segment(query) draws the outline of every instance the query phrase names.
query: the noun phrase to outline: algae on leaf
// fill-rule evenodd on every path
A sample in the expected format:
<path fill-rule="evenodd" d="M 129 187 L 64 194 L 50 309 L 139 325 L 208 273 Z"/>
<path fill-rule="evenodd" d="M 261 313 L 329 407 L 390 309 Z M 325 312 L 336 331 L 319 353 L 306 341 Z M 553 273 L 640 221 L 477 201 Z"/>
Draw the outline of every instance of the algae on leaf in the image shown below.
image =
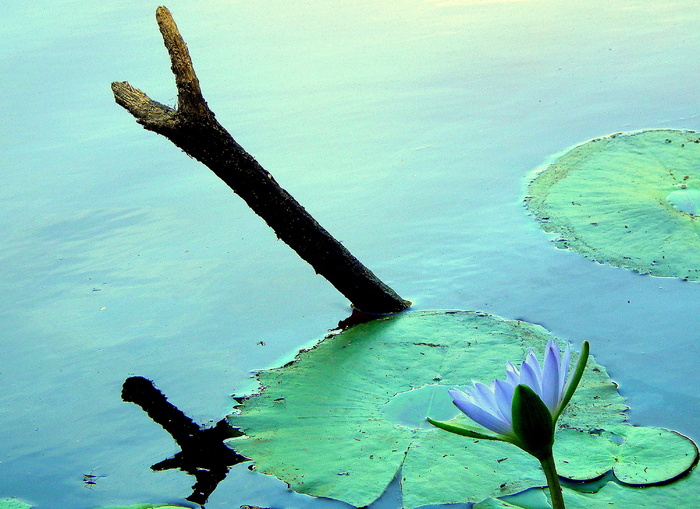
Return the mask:
<path fill-rule="evenodd" d="M 694 442 L 676 432 L 655 428 L 640 427 L 623 424 L 610 426 L 605 429 L 594 430 L 584 433 L 570 429 L 563 430 L 558 434 L 555 446 L 555 454 L 570 457 L 576 455 L 576 451 L 585 450 L 585 455 L 580 455 L 575 462 L 558 462 L 557 466 L 560 476 L 574 480 L 588 480 L 597 476 L 601 476 L 610 470 L 611 464 L 614 475 L 620 482 L 631 485 L 647 485 L 663 483 L 682 475 L 692 468 L 698 459 L 698 451 Z"/>
<path fill-rule="evenodd" d="M 532 347 L 539 355 L 552 337 L 543 327 L 520 321 L 510 321 L 485 313 L 437 311 L 405 313 L 362 324 L 325 339 L 310 350 L 302 351 L 293 362 L 281 368 L 258 372 L 261 392 L 244 400 L 228 420 L 233 426 L 241 427 L 248 437 L 229 442 L 240 453 L 253 459 L 259 471 L 283 479 L 294 491 L 341 500 L 359 507 L 375 501 L 401 468 L 404 507 L 411 508 L 432 504 L 471 502 L 517 493 L 546 483 L 536 460 L 510 444 L 479 441 L 445 433 L 425 423 L 426 416 L 470 424 L 455 407 L 451 407 L 447 388 L 468 385 L 472 379 L 495 379 L 502 375 L 506 361 L 520 362 Z M 580 386 L 560 420 L 557 441 L 566 431 L 568 445 L 555 452 L 559 464 L 579 464 L 586 451 L 575 444 L 597 434 L 609 432 L 630 437 L 629 442 L 638 437 L 625 422 L 625 404 L 603 367 L 590 358 Z M 665 458 L 630 449 L 628 456 L 641 468 L 664 471 L 667 478 L 677 477 L 689 468 L 685 454 L 693 445 L 673 449 L 660 445 L 671 453 Z M 578 468 L 575 478 L 594 478 L 615 467 L 618 457 L 602 446 L 599 458 Z M 662 434 L 657 438 L 664 443 L 676 440 L 680 435 Z"/>
<path fill-rule="evenodd" d="M 177 506 L 170 504 L 150 504 L 144 503 L 146 504 L 127 505 L 129 506 L 121 505 L 112 505 L 99 508 L 100 509 L 189 509 L 185 506 Z M 31 504 L 26 503 L 14 498 L 7 498 L 3 499 L 0 499 L 0 509 L 30 509 L 32 508 Z"/>
<path fill-rule="evenodd" d="M 31 509 L 32 505 L 15 498 L 5 498 L 0 500 L 0 509 Z"/>
<path fill-rule="evenodd" d="M 169 504 L 164 505 L 150 504 L 139 504 L 126 506 L 122 505 L 118 505 L 106 506 L 98 509 L 188 509 L 188 506 L 177 506 Z"/>
<path fill-rule="evenodd" d="M 526 203 L 544 230 L 557 235 L 555 239 L 557 247 L 575 251 L 593 260 L 651 275 L 700 281 L 700 160 L 700 133 L 684 130 L 659 129 L 615 134 L 591 140 L 568 151 L 543 169 L 529 185 Z"/>

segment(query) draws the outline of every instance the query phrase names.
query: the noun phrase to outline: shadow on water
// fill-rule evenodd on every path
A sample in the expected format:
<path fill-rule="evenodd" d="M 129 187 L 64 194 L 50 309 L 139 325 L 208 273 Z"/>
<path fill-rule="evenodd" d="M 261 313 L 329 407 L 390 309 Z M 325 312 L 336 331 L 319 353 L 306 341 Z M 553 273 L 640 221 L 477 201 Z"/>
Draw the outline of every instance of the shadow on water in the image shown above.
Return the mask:
<path fill-rule="evenodd" d="M 221 481 L 225 479 L 231 466 L 250 460 L 234 451 L 223 442 L 228 439 L 243 436 L 243 432 L 230 426 L 224 418 L 211 427 L 200 426 L 170 402 L 151 380 L 138 376 L 127 378 L 123 384 L 121 395 L 123 401 L 137 404 L 147 413 L 149 417 L 171 435 L 181 449 L 178 453 L 151 466 L 152 471 L 179 469 L 195 477 L 196 481 L 192 488 L 192 494 L 186 500 L 203 506 Z M 338 323 L 336 330 L 344 330 L 353 326 L 371 321 L 386 315 L 369 313 L 354 309 L 351 315 Z M 245 508 L 260 509 L 253 506 L 241 506 Z"/>
<path fill-rule="evenodd" d="M 166 396 L 154 386 L 153 382 L 142 377 L 130 377 L 125 380 L 122 390 L 122 401 L 136 403 L 146 412 L 151 419 L 165 429 L 173 438 L 181 449 L 177 454 L 151 466 L 151 470 L 158 471 L 173 469 L 179 469 L 195 477 L 196 481 L 192 488 L 193 492 L 186 500 L 203 506 L 211 494 L 228 473 L 229 467 L 248 460 L 227 446 L 223 441 L 243 434 L 239 431 L 232 428 L 223 419 L 208 429 L 197 424 L 167 400 Z"/>

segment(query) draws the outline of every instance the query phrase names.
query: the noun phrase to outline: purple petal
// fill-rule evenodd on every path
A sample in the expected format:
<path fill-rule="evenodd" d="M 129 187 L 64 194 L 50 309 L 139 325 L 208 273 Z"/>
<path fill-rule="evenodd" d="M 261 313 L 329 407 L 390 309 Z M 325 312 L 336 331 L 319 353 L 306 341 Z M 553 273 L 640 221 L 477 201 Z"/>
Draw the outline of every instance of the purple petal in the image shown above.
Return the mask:
<path fill-rule="evenodd" d="M 561 398 L 560 387 L 560 366 L 559 351 L 552 341 L 549 341 L 545 354 L 542 383 L 542 399 L 551 412 L 555 412 Z"/>
<path fill-rule="evenodd" d="M 507 382 L 513 386 L 513 387 L 517 386 L 520 382 L 520 372 L 509 360 L 506 365 L 506 372 Z"/>
<path fill-rule="evenodd" d="M 542 397 L 541 388 L 541 384 L 536 372 L 534 370 L 529 363 L 523 362 L 521 368 L 521 372 L 520 383 L 523 384 L 528 385 L 538 396 Z"/>
<path fill-rule="evenodd" d="M 515 387 L 509 383 L 499 380 L 494 380 L 494 392 L 497 406 L 504 420 L 510 424 L 512 424 L 512 401 Z"/>
<path fill-rule="evenodd" d="M 493 390 L 483 384 L 478 382 L 474 382 L 473 387 L 470 393 L 472 396 L 474 404 L 475 404 L 495 416 L 500 416 L 500 412 L 498 408 Z"/>
<path fill-rule="evenodd" d="M 461 410 L 462 406 L 468 404 L 474 404 L 472 397 L 468 394 L 460 390 L 456 389 L 451 389 L 447 392 L 452 398 L 455 405 Z"/>
<path fill-rule="evenodd" d="M 536 376 L 537 380 L 541 383 L 542 375 L 542 371 L 539 363 L 532 349 L 530 349 L 528 354 L 526 358 L 521 367 L 521 372 L 524 365 L 528 365 Z"/>
<path fill-rule="evenodd" d="M 560 395 L 563 395 L 565 391 L 564 390 L 569 369 L 570 361 L 570 344 L 567 343 L 563 357 L 560 364 L 560 379 L 559 383 L 560 387 Z"/>
<path fill-rule="evenodd" d="M 458 389 L 450 389 L 449 388 L 448 393 L 455 401 L 457 400 L 472 401 L 472 399 L 470 395 Z"/>
<path fill-rule="evenodd" d="M 503 435 L 511 434 L 512 430 L 512 426 L 508 423 L 490 413 L 466 399 L 453 397 L 454 404 L 467 416 L 479 424 L 490 430 Z"/>
<path fill-rule="evenodd" d="M 560 362 L 560 350 L 558 346 L 553 340 L 549 340 L 546 347 L 545 354 L 545 355 L 551 351 L 555 356 L 558 365 Z"/>

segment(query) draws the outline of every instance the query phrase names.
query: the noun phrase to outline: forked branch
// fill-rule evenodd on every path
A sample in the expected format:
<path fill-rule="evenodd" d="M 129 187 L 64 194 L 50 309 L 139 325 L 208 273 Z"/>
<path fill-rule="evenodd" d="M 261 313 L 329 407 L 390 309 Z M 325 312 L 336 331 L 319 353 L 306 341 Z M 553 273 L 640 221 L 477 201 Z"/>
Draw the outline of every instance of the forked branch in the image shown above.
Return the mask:
<path fill-rule="evenodd" d="M 189 155 L 206 165 L 267 222 L 277 235 L 332 284 L 358 309 L 371 313 L 391 313 L 405 310 L 410 304 L 379 279 L 321 226 L 313 218 L 291 195 L 278 185 L 272 176 L 251 155 L 246 152 L 218 122 L 204 99 L 187 47 L 168 9 L 158 6 L 156 17 L 164 42 L 169 54 L 178 92 L 178 107 L 174 109 L 150 99 L 145 93 L 133 87 L 127 82 L 113 82 L 112 89 L 117 103 L 131 113 L 144 128 L 163 135 Z"/>

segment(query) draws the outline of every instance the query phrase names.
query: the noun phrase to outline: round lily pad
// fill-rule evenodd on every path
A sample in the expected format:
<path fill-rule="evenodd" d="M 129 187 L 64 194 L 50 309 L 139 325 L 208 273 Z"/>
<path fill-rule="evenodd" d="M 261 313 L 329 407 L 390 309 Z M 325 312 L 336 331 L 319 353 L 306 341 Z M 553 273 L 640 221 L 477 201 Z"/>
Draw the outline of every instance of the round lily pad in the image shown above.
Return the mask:
<path fill-rule="evenodd" d="M 247 437 L 229 442 L 233 448 L 253 460 L 259 471 L 283 479 L 294 491 L 341 500 L 358 507 L 367 505 L 377 499 L 400 470 L 404 508 L 433 504 L 471 502 L 515 493 L 546 483 L 537 460 L 510 444 L 459 437 L 425 424 L 425 417 L 473 424 L 452 405 L 446 389 L 504 377 L 506 361 L 520 362 L 531 347 L 541 356 L 551 335 L 542 327 L 521 321 L 511 321 L 483 313 L 437 311 L 405 313 L 359 325 L 323 340 L 313 348 L 301 352 L 294 361 L 281 368 L 258 372 L 260 393 L 243 400 L 228 422 L 244 431 Z M 560 419 L 560 425 L 576 436 L 587 438 L 593 433 L 623 426 L 626 406 L 603 367 L 590 357 L 581 384 L 569 406 Z M 591 479 L 614 467 L 617 458 L 608 453 L 594 465 L 586 464 L 578 473 Z M 581 447 L 564 447 L 557 460 L 573 464 L 585 456 Z M 664 459 L 636 457 L 638 464 L 678 461 L 674 452 Z"/>
<path fill-rule="evenodd" d="M 614 134 L 589 141 L 569 150 L 549 164 L 530 183 L 526 203 L 545 231 L 555 234 L 556 247 L 575 251 L 593 260 L 655 276 L 675 277 L 696 281 L 700 281 L 700 134 L 693 131 L 660 129 Z"/>

